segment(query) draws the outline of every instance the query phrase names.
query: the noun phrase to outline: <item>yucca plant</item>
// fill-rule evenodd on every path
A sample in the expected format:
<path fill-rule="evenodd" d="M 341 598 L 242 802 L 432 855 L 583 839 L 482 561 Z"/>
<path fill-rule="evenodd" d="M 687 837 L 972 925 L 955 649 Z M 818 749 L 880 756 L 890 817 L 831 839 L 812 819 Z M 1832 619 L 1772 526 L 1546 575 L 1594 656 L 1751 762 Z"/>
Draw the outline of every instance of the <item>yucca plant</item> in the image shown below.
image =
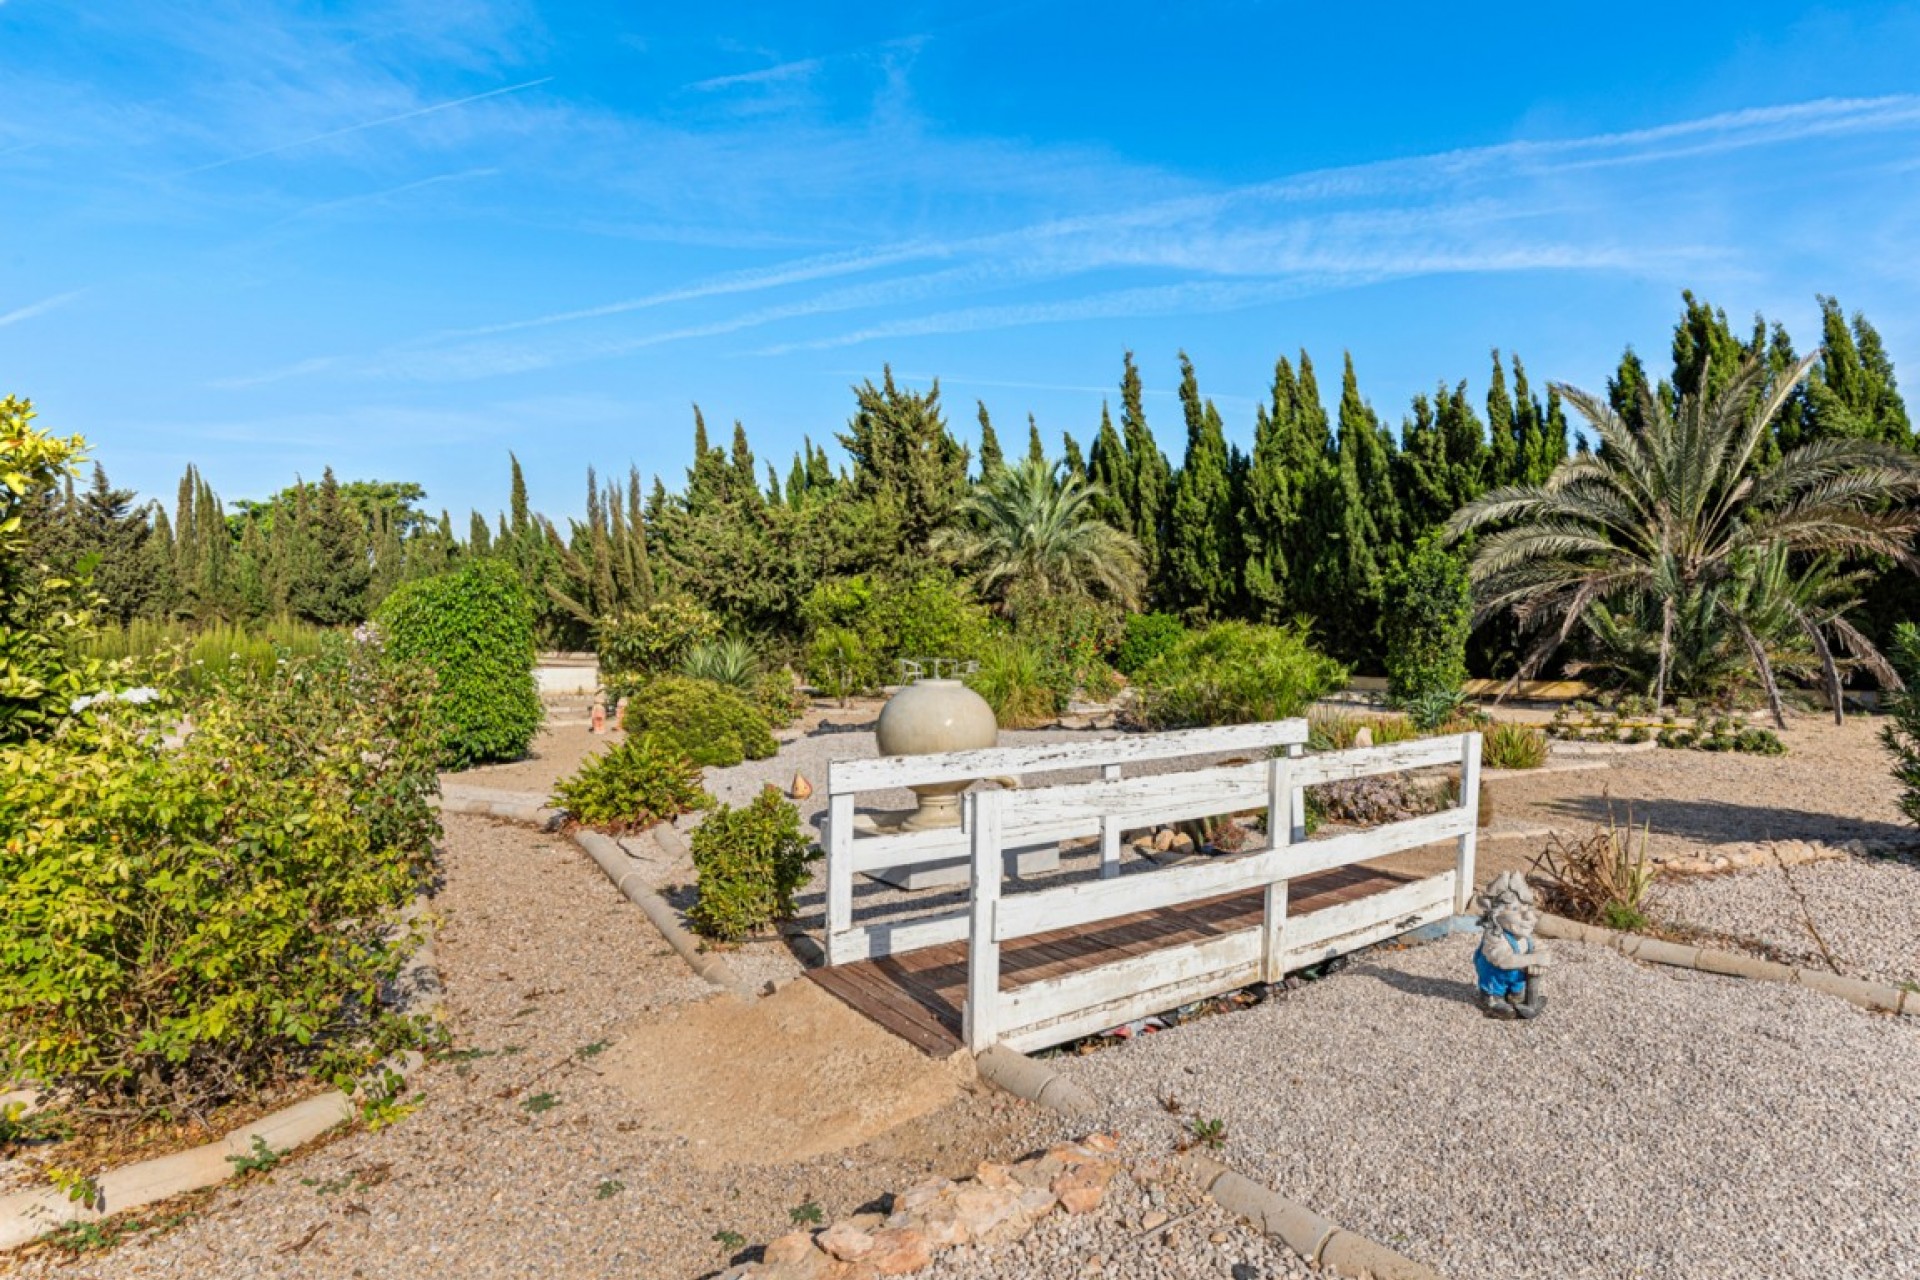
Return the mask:
<path fill-rule="evenodd" d="M 760 672 L 759 661 L 750 642 L 738 637 L 725 638 L 697 643 L 688 650 L 680 665 L 680 673 L 692 679 L 706 680 L 740 690 L 750 691 L 757 682 Z"/>
<path fill-rule="evenodd" d="M 1647 926 L 1647 909 L 1655 891 L 1661 869 L 1648 858 L 1649 824 L 1634 825 L 1630 806 L 1624 824 L 1617 822 L 1609 806 L 1608 822 L 1583 838 L 1569 839 L 1555 833 L 1531 864 L 1546 907 L 1570 918 L 1630 932 Z"/>
<path fill-rule="evenodd" d="M 1640 424 L 1628 424 L 1600 397 L 1556 383 L 1559 393 L 1584 417 L 1601 441 L 1598 451 L 1569 458 L 1544 483 L 1498 488 L 1464 507 L 1447 525 L 1451 539 L 1481 532 L 1470 567 L 1478 619 L 1510 609 L 1532 643 L 1514 678 L 1529 678 L 1600 609 L 1636 609 L 1649 619 L 1656 646 L 1649 692 L 1658 705 L 1667 698 L 1679 632 L 1690 611 L 1719 616 L 1747 656 L 1779 724 L 1785 726 L 1772 658 L 1731 583 L 1774 555 L 1788 566 L 1826 557 L 1881 556 L 1918 568 L 1911 541 L 1920 529 L 1920 459 L 1882 444 L 1855 438 L 1823 438 L 1790 450 L 1770 465 L 1760 457 L 1770 423 L 1809 371 L 1817 355 L 1777 375 L 1757 360 L 1747 360 L 1718 394 L 1689 393 L 1674 407 L 1642 388 Z M 1775 598 L 1814 653 L 1840 719 L 1839 674 L 1829 635 L 1859 656 L 1861 636 L 1834 611 L 1818 611 L 1790 598 Z"/>
<path fill-rule="evenodd" d="M 1486 730 L 1483 737 L 1482 758 L 1487 767 L 1503 769 L 1532 769 L 1541 767 L 1547 762 L 1550 746 L 1546 733 L 1535 727 L 1513 723 L 1496 723 Z"/>

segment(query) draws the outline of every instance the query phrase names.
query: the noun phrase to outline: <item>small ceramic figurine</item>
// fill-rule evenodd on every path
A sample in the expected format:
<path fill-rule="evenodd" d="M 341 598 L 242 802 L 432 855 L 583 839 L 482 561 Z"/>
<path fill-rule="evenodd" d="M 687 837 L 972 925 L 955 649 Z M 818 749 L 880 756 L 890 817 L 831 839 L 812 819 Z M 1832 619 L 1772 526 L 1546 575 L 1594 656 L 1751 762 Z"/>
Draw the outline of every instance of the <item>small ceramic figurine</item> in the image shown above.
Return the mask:
<path fill-rule="evenodd" d="M 606 709 L 603 703 L 595 702 L 591 710 L 591 732 L 596 735 L 605 732 L 606 716 Z"/>
<path fill-rule="evenodd" d="M 1507 1020 L 1535 1018 L 1546 1006 L 1540 971 L 1552 963 L 1549 955 L 1534 937 L 1539 915 L 1533 891 L 1521 873 L 1509 871 L 1497 876 L 1476 899 L 1483 938 L 1474 958 L 1481 1008 L 1488 1017 Z"/>

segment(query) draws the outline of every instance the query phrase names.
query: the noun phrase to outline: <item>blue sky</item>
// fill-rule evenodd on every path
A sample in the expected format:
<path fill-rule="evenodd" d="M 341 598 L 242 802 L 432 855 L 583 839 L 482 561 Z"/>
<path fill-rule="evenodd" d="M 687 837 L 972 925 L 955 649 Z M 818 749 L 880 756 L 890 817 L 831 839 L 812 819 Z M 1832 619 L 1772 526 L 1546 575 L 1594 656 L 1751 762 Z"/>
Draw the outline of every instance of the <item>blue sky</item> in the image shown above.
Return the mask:
<path fill-rule="evenodd" d="M 416 479 L 456 514 L 504 505 L 508 450 L 524 460 L 535 505 L 556 515 L 579 511 L 585 466 L 682 475 L 694 401 L 720 433 L 743 419 L 763 460 L 845 428 L 853 384 L 891 366 L 913 385 L 939 375 L 955 428 L 971 439 L 976 397 L 1014 441 L 1033 411 L 1054 447 L 1063 428 L 1088 441 L 1129 347 L 1139 356 L 1161 444 L 1178 459 L 1177 352 L 1184 347 L 1242 443 L 1277 356 L 1307 347 L 1328 381 L 1351 349 L 1367 396 L 1394 423 L 1414 392 L 1464 377 L 1483 395 L 1490 347 L 1520 351 L 1535 379 L 1601 384 L 1624 343 L 1661 357 L 1685 287 L 1745 318 L 1760 309 L 1811 344 L 1818 292 L 1868 313 L 1913 388 L 1920 368 L 1920 6 L 1650 5 L 1477 7 L 1255 3 L 683 6 L 440 0 L 326 4 L 0 0 L 0 391 L 33 396 L 48 427 L 87 434 L 115 481 L 166 496 L 189 460 L 228 498 L 255 497 L 331 463 L 343 478 Z"/>

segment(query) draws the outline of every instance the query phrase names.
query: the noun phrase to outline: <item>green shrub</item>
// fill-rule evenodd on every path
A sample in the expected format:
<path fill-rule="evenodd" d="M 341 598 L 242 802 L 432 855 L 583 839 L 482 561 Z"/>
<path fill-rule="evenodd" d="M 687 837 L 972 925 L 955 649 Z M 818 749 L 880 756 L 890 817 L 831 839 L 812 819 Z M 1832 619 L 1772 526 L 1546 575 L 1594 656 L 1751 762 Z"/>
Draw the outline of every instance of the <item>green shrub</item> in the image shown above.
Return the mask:
<path fill-rule="evenodd" d="M 1472 624 L 1471 592 L 1465 568 L 1459 558 L 1432 539 L 1426 539 L 1388 579 L 1383 622 L 1386 644 L 1385 662 L 1389 699 L 1404 706 L 1438 694 L 1458 692 L 1466 680 L 1466 648 Z"/>
<path fill-rule="evenodd" d="M 707 936 L 726 941 L 739 940 L 777 920 L 790 919 L 795 912 L 794 893 L 808 878 L 807 863 L 819 855 L 802 833 L 798 811 L 770 786 L 745 808 L 724 806 L 706 818 L 694 832 L 690 842 L 697 880 L 697 898 L 687 915 L 694 927 Z"/>
<path fill-rule="evenodd" d="M 1047 666 L 1045 682 L 1057 692 L 1059 709 L 1064 711 L 1073 694 L 1084 691 L 1095 698 L 1109 691 L 1115 682 L 1105 656 L 1119 644 L 1125 622 L 1118 607 L 1106 602 L 1023 590 L 1010 593 L 1007 601 L 1013 613 L 1013 634 L 1038 652 Z"/>
<path fill-rule="evenodd" d="M 678 666 L 679 673 L 690 678 L 710 681 L 743 691 L 754 689 L 760 673 L 760 664 L 751 644 L 743 638 L 727 637 L 722 639 L 699 642 L 688 649 Z"/>
<path fill-rule="evenodd" d="M 691 649 L 720 635 L 720 621 L 701 605 L 682 598 L 665 598 L 639 609 L 625 611 L 600 621 L 595 630 L 595 644 L 603 677 L 631 677 L 634 685 L 678 669 Z"/>
<path fill-rule="evenodd" d="M 1348 673 L 1341 665 L 1310 646 L 1302 629 L 1225 621 L 1188 636 L 1138 672 L 1135 679 L 1145 720 L 1155 728 L 1219 725 L 1268 721 L 1299 715 L 1311 702 L 1343 684 Z"/>
<path fill-rule="evenodd" d="M 1052 721 L 1064 710 L 1071 690 L 1060 687 L 1061 668 L 1050 662 L 1045 652 L 1017 635 L 1002 635 L 989 641 L 981 653 L 978 669 L 964 681 L 991 706 L 1001 728 L 1032 728 Z"/>
<path fill-rule="evenodd" d="M 616 835 L 646 828 L 689 812 L 711 807 L 714 798 L 702 788 L 699 769 L 682 755 L 649 737 L 636 737 L 589 759 L 572 776 L 557 783 L 551 802 L 574 822 Z"/>
<path fill-rule="evenodd" d="M 89 637 L 80 650 L 89 656 L 108 661 L 127 661 L 138 670 L 196 693 L 212 688 L 234 667 L 243 667 L 260 677 L 268 676 L 281 658 L 311 657 L 319 653 L 334 631 L 293 618 L 281 618 L 243 625 L 219 621 L 198 625 L 136 618 L 124 626 L 106 626 Z"/>
<path fill-rule="evenodd" d="M 481 559 L 448 574 L 403 583 L 382 603 L 375 617 L 389 654 L 402 661 L 417 662 L 435 671 L 439 688 L 434 702 L 440 728 L 441 766 L 455 769 L 525 756 L 544 713 L 533 674 L 535 655 L 532 612 L 524 589 L 510 565 Z"/>
<path fill-rule="evenodd" d="M 1882 743 L 1893 757 L 1892 774 L 1901 787 L 1900 809 L 1909 820 L 1920 825 L 1920 628 L 1907 621 L 1896 627 L 1888 655 L 1906 685 L 1902 690 L 1888 694 L 1885 701 L 1888 721 L 1880 730 Z"/>
<path fill-rule="evenodd" d="M 879 580 L 861 575 L 818 583 L 800 608 L 809 638 L 806 676 L 811 683 L 838 698 L 873 689 L 897 678 L 895 663 L 901 658 L 978 658 L 989 637 L 988 614 L 957 581 L 936 573 L 902 581 Z"/>
<path fill-rule="evenodd" d="M 779 729 L 789 725 L 807 710 L 809 702 L 790 667 L 768 672 L 758 677 L 753 686 L 754 700 L 770 728 Z"/>
<path fill-rule="evenodd" d="M 806 659 L 806 674 L 810 683 L 845 706 L 851 697 L 881 683 L 877 658 L 869 652 L 857 632 L 845 627 L 829 627 L 818 632 L 810 642 Z"/>
<path fill-rule="evenodd" d="M 1123 674 L 1131 676 L 1174 647 L 1187 635 L 1187 629 L 1176 617 L 1163 613 L 1129 614 L 1125 619 L 1123 636 L 1116 650 L 1112 665 Z"/>
<path fill-rule="evenodd" d="M 1543 766 L 1548 758 L 1550 747 L 1546 734 L 1538 728 L 1515 723 L 1496 723 L 1487 730 L 1483 738 L 1483 761 L 1489 767 L 1503 769 L 1533 769 Z"/>
<path fill-rule="evenodd" d="M 374 1002 L 413 944 L 399 917 L 430 871 L 437 822 L 432 809 L 437 735 L 430 674 L 340 637 L 314 659 L 297 659 L 264 677 L 238 669 L 198 702 L 193 732 L 176 748 L 155 745 L 178 716 L 177 705 L 100 699 L 56 737 L 0 755 L 0 1027 L 0 1077 L 70 1092 L 77 1105 L 113 1114 L 203 1108 L 293 1071 L 316 1071 L 342 1081 L 367 1068 L 401 1024 L 379 1013 Z"/>
<path fill-rule="evenodd" d="M 701 767 L 732 767 L 747 759 L 767 759 L 777 752 L 777 744 L 759 707 L 738 691 L 712 682 L 680 676 L 664 676 L 647 683 L 630 699 L 623 728 L 633 736 L 655 736 L 662 748 L 675 751 Z"/>

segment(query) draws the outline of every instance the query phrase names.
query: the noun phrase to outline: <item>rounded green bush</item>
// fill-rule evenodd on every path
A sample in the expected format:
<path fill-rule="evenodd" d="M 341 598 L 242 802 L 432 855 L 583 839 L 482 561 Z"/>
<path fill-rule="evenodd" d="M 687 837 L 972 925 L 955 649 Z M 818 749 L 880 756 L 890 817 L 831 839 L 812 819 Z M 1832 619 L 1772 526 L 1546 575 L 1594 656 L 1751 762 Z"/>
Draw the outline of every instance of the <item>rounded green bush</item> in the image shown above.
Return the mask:
<path fill-rule="evenodd" d="M 1432 540 L 1422 542 L 1403 566 L 1389 577 L 1383 628 L 1386 640 L 1385 661 L 1389 698 L 1398 704 L 1409 705 L 1424 697 L 1458 693 L 1467 678 L 1466 649 L 1472 626 L 1471 588 L 1461 558 Z"/>
<path fill-rule="evenodd" d="M 440 760 L 443 767 L 458 769 L 477 764 L 523 758 L 540 726 L 543 710 L 533 673 L 536 655 L 531 604 L 515 571 L 502 562 L 481 559 L 451 573 L 401 584 L 381 605 L 375 617 L 389 654 L 401 660 L 419 662 L 436 672 L 438 687 L 435 704 L 440 731 Z"/>
<path fill-rule="evenodd" d="M 1125 620 L 1123 637 L 1114 655 L 1113 666 L 1123 674 L 1131 676 L 1178 644 L 1187 635 L 1187 630 L 1177 617 L 1163 613 L 1129 614 Z"/>
<path fill-rule="evenodd" d="M 1138 672 L 1135 679 L 1144 717 L 1156 729 L 1274 721 L 1301 714 L 1313 701 L 1343 684 L 1348 673 L 1342 665 L 1313 648 L 1300 628 L 1267 626 L 1235 621 L 1220 623 L 1188 636 Z"/>
<path fill-rule="evenodd" d="M 672 596 L 601 620 L 596 629 L 595 642 L 603 676 L 649 677 L 675 670 L 695 646 L 718 638 L 721 628 L 719 620 L 707 609 L 690 600 Z"/>
<path fill-rule="evenodd" d="M 556 784 L 551 803 L 576 823 L 616 835 L 647 828 L 691 811 L 710 807 L 714 798 L 701 787 L 699 768 L 675 750 L 650 737 L 638 737 L 590 758 L 574 775 Z"/>
<path fill-rule="evenodd" d="M 778 748 L 761 709 L 743 693 L 718 683 L 681 676 L 664 676 L 647 683 L 630 700 L 623 726 L 630 735 L 655 737 L 663 748 L 676 751 L 701 767 L 730 767 L 747 760 L 773 757 Z"/>

